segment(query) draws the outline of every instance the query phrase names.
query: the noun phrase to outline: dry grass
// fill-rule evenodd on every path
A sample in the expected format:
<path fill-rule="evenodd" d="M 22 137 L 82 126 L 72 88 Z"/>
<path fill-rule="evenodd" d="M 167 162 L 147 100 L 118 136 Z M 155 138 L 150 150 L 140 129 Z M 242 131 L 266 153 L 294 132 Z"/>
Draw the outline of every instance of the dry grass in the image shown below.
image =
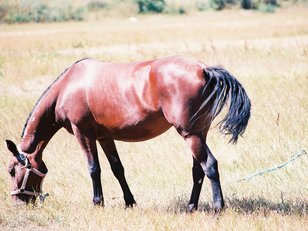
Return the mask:
<path fill-rule="evenodd" d="M 204 183 L 199 211 L 193 214 L 185 214 L 185 207 L 189 197 L 192 184 L 191 175 L 191 159 L 189 151 L 182 139 L 172 129 L 158 138 L 142 143 L 117 143 L 129 184 L 138 204 L 135 209 L 125 210 L 121 191 L 101 150 L 102 177 L 106 208 L 93 208 L 91 201 L 91 183 L 84 157 L 74 138 L 64 131 L 60 131 L 49 144 L 44 153 L 44 159 L 49 169 L 43 189 L 50 194 L 45 203 L 35 206 L 16 206 L 11 204 L 8 188 L 9 176 L 5 170 L 6 163 L 10 157 L 3 143 L 0 147 L 1 170 L 0 175 L 0 230 L 67 230 L 261 230 L 307 230 L 308 172 L 308 156 L 304 155 L 282 169 L 242 182 L 235 181 L 261 169 L 266 169 L 284 162 L 301 150 L 307 150 L 308 138 L 308 37 L 307 8 L 280 9 L 276 14 L 262 14 L 257 12 L 233 11 L 198 13 L 187 16 L 142 16 L 136 24 L 124 19 L 107 18 L 99 22 L 91 21 L 78 23 L 10 25 L 2 25 L 0 29 L 0 140 L 11 139 L 17 142 L 26 118 L 38 97 L 59 73 L 76 60 L 87 57 L 113 61 L 129 61 L 142 60 L 176 54 L 181 54 L 197 58 L 211 65 L 221 64 L 238 78 L 244 85 L 252 101 L 252 117 L 244 139 L 240 140 L 237 146 L 231 146 L 215 127 L 211 129 L 208 141 L 220 164 L 220 171 L 227 208 L 218 218 L 211 211 L 211 194 L 208 181 Z"/>

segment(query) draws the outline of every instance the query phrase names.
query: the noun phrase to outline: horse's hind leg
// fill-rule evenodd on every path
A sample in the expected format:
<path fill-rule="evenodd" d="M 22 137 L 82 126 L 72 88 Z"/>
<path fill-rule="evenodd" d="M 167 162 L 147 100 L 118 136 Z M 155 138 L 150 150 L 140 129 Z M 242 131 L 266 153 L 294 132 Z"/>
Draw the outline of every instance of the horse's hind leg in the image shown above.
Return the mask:
<path fill-rule="evenodd" d="M 189 201 L 188 208 L 187 208 L 189 212 L 192 212 L 198 208 L 198 203 L 201 190 L 205 174 L 199 162 L 193 157 L 193 165 L 192 169 L 193 183 L 193 187 L 190 199 Z"/>
<path fill-rule="evenodd" d="M 104 151 L 109 162 L 113 173 L 118 180 L 122 189 L 124 196 L 126 207 L 131 207 L 136 203 L 127 183 L 124 172 L 124 168 L 118 155 L 114 141 L 111 139 L 101 139 L 103 140 L 99 140 L 99 142 Z"/>
<path fill-rule="evenodd" d="M 207 155 L 207 159 L 206 163 L 202 162 L 200 164 L 207 176 L 210 180 L 212 189 L 213 196 L 214 206 L 215 211 L 220 211 L 224 206 L 223 194 L 222 193 L 219 175 L 218 167 L 218 163 L 217 161 L 206 144 L 205 143 Z"/>
<path fill-rule="evenodd" d="M 71 126 L 73 127 L 74 135 L 75 135 L 83 150 L 87 158 L 88 162 L 89 170 L 92 181 L 93 189 L 93 203 L 96 205 L 104 205 L 103 193 L 102 191 L 101 178 L 100 174 L 101 174 L 100 164 L 99 162 L 97 150 L 96 141 L 91 135 L 87 135 L 86 133 L 80 131 L 80 129 L 75 126 Z"/>
<path fill-rule="evenodd" d="M 197 162 L 194 162 L 193 175 L 195 170 L 196 178 L 194 176 L 194 185 L 191 199 L 190 204 L 195 204 L 195 209 L 198 202 L 199 196 L 201 189 L 201 184 L 197 185 L 195 182 L 202 179 L 200 172 L 200 168 L 196 166 L 198 162 L 205 174 L 210 180 L 212 189 L 214 205 L 214 210 L 217 211 L 221 210 L 224 206 L 223 196 L 220 183 L 217 160 L 215 158 L 212 154 L 201 135 L 190 135 L 192 136 L 185 137 L 185 139 L 189 145 L 193 153 L 193 155 Z M 188 205 L 191 206 L 193 205 Z"/>

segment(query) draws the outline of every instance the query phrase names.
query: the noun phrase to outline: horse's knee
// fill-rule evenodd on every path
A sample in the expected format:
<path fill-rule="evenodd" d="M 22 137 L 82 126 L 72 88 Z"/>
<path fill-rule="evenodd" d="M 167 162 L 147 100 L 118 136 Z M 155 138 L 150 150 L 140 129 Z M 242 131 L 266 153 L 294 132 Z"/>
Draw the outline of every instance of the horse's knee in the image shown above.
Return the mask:
<path fill-rule="evenodd" d="M 90 166 L 89 170 L 91 178 L 95 178 L 99 176 L 101 172 L 100 166 L 95 165 L 91 165 L 93 166 Z"/>
<path fill-rule="evenodd" d="M 209 163 L 206 164 L 206 176 L 210 179 L 218 179 L 219 177 L 218 167 L 218 163 L 216 159 L 213 160 Z"/>

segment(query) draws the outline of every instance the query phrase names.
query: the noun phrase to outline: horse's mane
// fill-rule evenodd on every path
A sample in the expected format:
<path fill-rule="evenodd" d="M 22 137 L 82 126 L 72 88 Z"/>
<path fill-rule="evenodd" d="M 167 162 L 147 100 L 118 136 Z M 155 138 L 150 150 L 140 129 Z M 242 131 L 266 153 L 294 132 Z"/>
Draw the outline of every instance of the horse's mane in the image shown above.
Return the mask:
<path fill-rule="evenodd" d="M 47 87 L 43 93 L 39 98 L 35 104 L 32 110 L 29 114 L 27 118 L 22 131 L 21 138 L 24 136 L 25 130 L 32 115 L 40 101 L 42 100 L 47 93 L 52 87 L 66 72 L 74 65 L 86 59 L 90 59 L 88 58 L 84 58 L 82 59 L 81 59 L 72 64 L 72 65 L 64 70 L 51 84 Z"/>

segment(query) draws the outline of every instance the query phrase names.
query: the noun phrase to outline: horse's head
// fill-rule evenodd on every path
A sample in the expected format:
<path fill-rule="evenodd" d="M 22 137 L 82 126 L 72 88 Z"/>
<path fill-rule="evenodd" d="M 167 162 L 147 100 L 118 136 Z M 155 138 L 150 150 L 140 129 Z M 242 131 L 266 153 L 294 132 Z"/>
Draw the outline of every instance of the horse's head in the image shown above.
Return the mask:
<path fill-rule="evenodd" d="M 34 202 L 37 196 L 41 196 L 41 188 L 43 180 L 47 172 L 47 169 L 43 161 L 38 162 L 32 154 L 26 154 L 18 150 L 15 144 L 11 140 L 6 140 L 7 147 L 13 155 L 12 159 L 9 162 L 8 167 L 8 171 L 11 176 L 12 189 L 11 193 L 13 200 L 18 201 L 26 202 L 26 203 L 30 202 Z"/>

